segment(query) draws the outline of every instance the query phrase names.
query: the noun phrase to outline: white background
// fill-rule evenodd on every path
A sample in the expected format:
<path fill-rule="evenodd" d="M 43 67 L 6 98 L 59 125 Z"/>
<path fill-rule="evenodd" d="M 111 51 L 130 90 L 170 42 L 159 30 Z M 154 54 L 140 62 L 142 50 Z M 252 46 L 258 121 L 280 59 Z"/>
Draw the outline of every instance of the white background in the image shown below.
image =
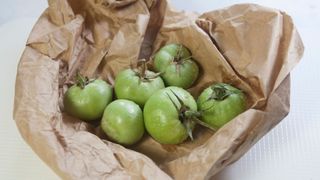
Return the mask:
<path fill-rule="evenodd" d="M 285 11 L 292 16 L 305 44 L 305 55 L 301 62 L 292 72 L 291 95 L 291 113 L 282 122 L 263 138 L 246 154 L 237 162 L 227 168 L 214 178 L 221 180 L 316 180 L 320 179 L 320 108 L 320 90 L 319 79 L 320 63 L 319 54 L 320 48 L 319 44 L 320 40 L 319 30 L 320 26 L 320 2 L 315 0 L 257 0 L 253 1 L 229 0 L 172 0 L 178 9 L 182 9 L 203 12 L 223 7 L 237 3 L 251 2 L 276 8 Z M 33 180 L 42 179 L 59 179 L 32 151 L 20 137 L 12 117 L 12 110 L 16 69 L 18 61 L 29 33 L 37 18 L 46 7 L 48 3 L 44 0 L 1 0 L 0 13 L 0 113 L 0 179 L 12 180 L 19 179 Z"/>

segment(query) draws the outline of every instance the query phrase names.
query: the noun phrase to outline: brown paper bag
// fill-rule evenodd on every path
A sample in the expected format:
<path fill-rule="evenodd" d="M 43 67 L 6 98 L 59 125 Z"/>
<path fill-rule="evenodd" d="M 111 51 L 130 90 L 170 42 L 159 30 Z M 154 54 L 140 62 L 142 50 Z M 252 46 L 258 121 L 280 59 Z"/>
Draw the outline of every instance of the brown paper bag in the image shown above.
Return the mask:
<path fill-rule="evenodd" d="M 290 89 L 290 72 L 300 59 L 303 53 L 303 45 L 290 17 L 284 13 L 277 10 L 250 4 L 237 5 L 199 15 L 191 12 L 179 12 L 173 9 L 167 1 L 145 0 L 49 0 L 49 7 L 39 19 L 31 33 L 18 67 L 15 97 L 14 118 L 23 137 L 37 154 L 63 179 L 199 179 L 208 179 L 225 167 L 238 159 L 265 134 L 285 117 L 289 111 Z M 200 77 L 194 86 L 188 90 L 196 97 L 205 87 L 214 82 L 227 82 L 239 87 L 247 94 L 249 109 L 214 133 L 204 128 L 198 127 L 195 131 L 195 142 L 188 141 L 179 145 L 161 145 L 147 135 L 138 144 L 129 148 L 107 141 L 97 125 L 83 122 L 64 113 L 62 102 L 63 93 L 67 90 L 67 84 L 73 77 L 77 69 L 87 76 L 101 78 L 112 84 L 116 74 L 138 58 L 148 58 L 162 46 L 172 42 L 181 43 L 188 47 L 201 67 Z"/>

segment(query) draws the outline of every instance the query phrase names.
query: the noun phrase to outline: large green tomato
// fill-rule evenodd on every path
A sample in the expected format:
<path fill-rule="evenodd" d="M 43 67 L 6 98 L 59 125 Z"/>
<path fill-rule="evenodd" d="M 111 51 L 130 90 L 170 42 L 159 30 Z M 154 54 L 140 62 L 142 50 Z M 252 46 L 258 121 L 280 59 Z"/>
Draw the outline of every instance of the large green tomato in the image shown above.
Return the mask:
<path fill-rule="evenodd" d="M 131 101 L 122 99 L 114 101 L 108 105 L 104 112 L 103 117 L 101 122 L 101 126 L 103 130 L 108 136 L 111 139 L 121 144 L 128 145 L 134 144 L 141 139 L 144 133 L 144 128 L 143 115 L 142 111 L 138 105 Z"/>
<path fill-rule="evenodd" d="M 155 55 L 154 62 L 154 66 L 157 71 L 162 73 L 161 76 L 165 82 L 166 85 L 171 86 L 176 86 L 181 87 L 185 89 L 189 88 L 195 81 L 197 79 L 199 72 L 199 68 L 198 66 L 191 57 L 191 53 L 187 48 L 182 45 L 178 44 L 170 44 L 161 48 Z"/>
<path fill-rule="evenodd" d="M 98 79 L 91 82 L 86 82 L 86 84 L 82 84 L 82 88 L 80 85 L 76 84 L 70 87 L 67 91 L 64 96 L 64 108 L 67 113 L 82 120 L 88 121 L 95 120 L 102 117 L 105 107 L 111 102 L 112 98 L 112 87 L 102 80 Z"/>
<path fill-rule="evenodd" d="M 202 92 L 198 98 L 197 102 L 199 111 L 202 112 L 201 120 L 208 124 L 214 129 L 218 129 L 241 113 L 246 110 L 246 103 L 245 96 L 242 91 L 227 84 L 222 83 L 218 83 L 211 86 L 206 89 Z"/>
<path fill-rule="evenodd" d="M 122 99 L 127 99 L 133 101 L 143 107 L 146 102 L 152 94 L 154 94 L 157 90 L 165 88 L 163 80 L 159 77 L 161 76 L 157 77 L 154 72 L 146 70 L 145 72 L 145 76 L 144 78 L 139 76 L 139 74 L 131 69 L 126 69 L 118 74 L 116 77 L 115 84 L 115 91 L 117 98 Z M 149 78 L 148 80 L 148 77 L 155 77 L 153 78 Z"/>
<path fill-rule="evenodd" d="M 165 144 L 178 144 L 183 142 L 188 136 L 188 135 L 192 138 L 191 132 L 194 127 L 195 123 L 188 118 L 188 114 L 191 112 L 197 112 L 197 107 L 196 102 L 189 92 L 181 88 L 172 86 L 158 91 L 153 95 L 150 98 L 145 105 L 144 110 L 144 116 L 145 126 L 148 132 L 154 139 L 160 143 Z"/>

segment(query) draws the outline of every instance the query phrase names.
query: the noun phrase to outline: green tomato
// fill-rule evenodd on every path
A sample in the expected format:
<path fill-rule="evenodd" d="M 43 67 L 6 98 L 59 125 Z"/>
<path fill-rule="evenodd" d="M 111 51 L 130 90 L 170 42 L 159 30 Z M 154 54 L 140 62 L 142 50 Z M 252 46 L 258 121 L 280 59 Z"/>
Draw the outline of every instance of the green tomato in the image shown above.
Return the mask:
<path fill-rule="evenodd" d="M 111 139 L 121 144 L 128 145 L 134 144 L 141 139 L 144 133 L 144 126 L 142 110 L 140 108 L 137 104 L 128 100 L 120 99 L 114 101 L 107 106 L 104 112 L 103 117 L 101 122 L 101 126 L 103 130 L 107 135 Z"/>
<path fill-rule="evenodd" d="M 187 48 L 182 45 L 178 44 L 170 44 L 161 48 L 155 55 L 154 62 L 154 66 L 157 71 L 162 73 L 161 76 L 165 82 L 166 85 L 170 86 L 174 86 L 181 87 L 185 89 L 189 88 L 195 81 L 198 77 L 199 73 L 199 68 L 198 66 L 191 57 L 191 53 Z"/>
<path fill-rule="evenodd" d="M 189 92 L 181 88 L 172 86 L 158 91 L 153 95 L 150 98 L 145 105 L 143 114 L 144 112 L 145 127 L 148 132 L 154 139 L 160 143 L 165 144 L 178 144 L 183 142 L 193 130 L 195 123 L 191 121 L 188 121 L 187 116 L 188 112 L 197 112 L 197 107 L 196 102 Z M 183 106 L 188 111 L 183 111 L 179 112 Z M 181 102 L 178 102 L 180 98 Z"/>
<path fill-rule="evenodd" d="M 153 94 L 160 89 L 161 89 L 165 88 L 164 83 L 161 77 L 156 77 L 155 73 L 147 70 L 145 73 L 146 77 L 153 77 L 155 78 L 143 79 L 135 72 L 131 69 L 126 69 L 118 74 L 116 77 L 115 84 L 115 91 L 117 98 L 122 99 L 127 99 L 133 101 L 143 107 L 146 102 L 152 94 Z"/>
<path fill-rule="evenodd" d="M 221 127 L 228 122 L 234 118 L 238 115 L 246 110 L 246 103 L 245 96 L 242 91 L 227 84 L 222 83 L 218 83 L 211 86 L 206 89 L 202 92 L 198 98 L 197 102 L 199 110 L 202 114 L 201 120 L 208 124 L 211 128 L 217 129 Z"/>
<path fill-rule="evenodd" d="M 64 96 L 64 108 L 67 113 L 82 120 L 89 121 L 95 120 L 101 117 L 106 106 L 111 102 L 112 98 L 112 87 L 104 81 L 99 79 L 97 79 L 89 83 L 88 81 L 86 85 L 81 86 L 76 84 L 70 87 L 67 91 Z"/>

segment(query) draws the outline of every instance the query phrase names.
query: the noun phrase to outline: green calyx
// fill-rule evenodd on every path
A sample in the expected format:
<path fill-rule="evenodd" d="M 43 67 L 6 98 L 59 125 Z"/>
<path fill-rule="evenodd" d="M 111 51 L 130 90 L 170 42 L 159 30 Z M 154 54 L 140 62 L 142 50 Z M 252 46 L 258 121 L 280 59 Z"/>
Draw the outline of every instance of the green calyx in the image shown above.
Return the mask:
<path fill-rule="evenodd" d="M 233 89 L 235 90 L 229 90 L 231 89 L 227 88 L 227 85 L 222 83 L 218 83 L 220 84 L 216 84 L 212 86 L 211 85 L 212 92 L 210 98 L 207 100 L 211 100 L 213 99 L 219 101 L 221 101 L 225 99 L 229 96 L 233 94 L 237 94 L 242 92 L 239 90 Z"/>
<path fill-rule="evenodd" d="M 191 56 L 185 58 L 181 57 L 183 56 L 183 45 L 180 44 L 178 50 L 177 49 L 177 53 L 173 58 L 172 63 L 176 64 L 175 65 L 176 71 L 179 75 L 180 77 L 180 65 L 184 63 L 187 60 L 191 59 L 193 57 Z"/>
<path fill-rule="evenodd" d="M 179 115 L 179 119 L 185 127 L 190 138 L 192 140 L 194 139 L 192 134 L 193 126 L 195 123 L 208 128 L 214 131 L 216 131 L 216 129 L 214 129 L 199 119 L 202 115 L 202 112 L 191 110 L 182 100 L 176 93 L 171 90 L 171 91 L 173 94 L 177 99 L 179 101 L 180 107 L 179 107 L 168 93 L 167 94 L 167 95 L 175 107 Z"/>
<path fill-rule="evenodd" d="M 81 75 L 82 74 L 78 71 L 77 70 L 76 77 L 76 82 L 75 84 L 81 88 L 83 89 L 83 88 L 91 82 L 95 80 L 93 79 L 89 79 L 88 77 Z"/>
<path fill-rule="evenodd" d="M 145 59 L 141 59 L 135 64 L 137 65 L 133 65 L 131 62 L 130 66 L 131 70 L 135 73 L 135 75 L 139 77 L 141 81 L 146 82 L 148 82 L 160 76 L 161 73 L 156 73 L 153 75 L 148 74 L 147 71 L 148 71 L 147 62 Z"/>
<path fill-rule="evenodd" d="M 178 50 L 177 49 L 177 53 L 173 58 L 173 62 L 177 63 L 175 64 L 180 64 L 184 62 L 184 61 L 192 58 L 192 56 L 190 56 L 185 58 L 181 57 L 183 56 L 183 45 L 180 44 Z"/>

